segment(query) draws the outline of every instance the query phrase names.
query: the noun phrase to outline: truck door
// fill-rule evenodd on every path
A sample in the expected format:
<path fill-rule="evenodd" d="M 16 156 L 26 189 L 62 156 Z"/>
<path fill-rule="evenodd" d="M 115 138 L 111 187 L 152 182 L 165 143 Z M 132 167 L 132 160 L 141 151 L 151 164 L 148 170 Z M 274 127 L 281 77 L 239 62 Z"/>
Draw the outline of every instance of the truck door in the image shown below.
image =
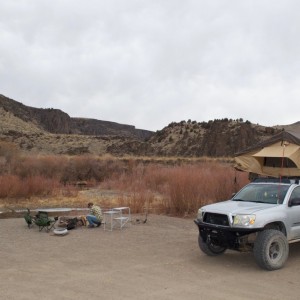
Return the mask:
<path fill-rule="evenodd" d="M 291 235 L 290 237 L 291 239 L 295 239 L 300 238 L 300 187 L 296 187 L 292 192 L 289 201 L 290 204 L 294 199 L 294 203 L 292 206 L 288 207 L 288 220 L 290 227 L 291 231 Z"/>

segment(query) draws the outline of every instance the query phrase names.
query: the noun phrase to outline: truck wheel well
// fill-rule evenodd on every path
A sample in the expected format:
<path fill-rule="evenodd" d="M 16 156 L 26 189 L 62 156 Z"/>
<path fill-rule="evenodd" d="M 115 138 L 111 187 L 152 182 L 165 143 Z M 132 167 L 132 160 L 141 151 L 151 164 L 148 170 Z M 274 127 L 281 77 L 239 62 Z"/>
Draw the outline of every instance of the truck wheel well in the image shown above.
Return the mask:
<path fill-rule="evenodd" d="M 283 223 L 281 222 L 272 222 L 274 223 L 270 223 L 266 225 L 265 225 L 264 229 L 266 230 L 267 229 L 273 229 L 281 231 L 285 236 L 287 236 L 286 229 Z"/>

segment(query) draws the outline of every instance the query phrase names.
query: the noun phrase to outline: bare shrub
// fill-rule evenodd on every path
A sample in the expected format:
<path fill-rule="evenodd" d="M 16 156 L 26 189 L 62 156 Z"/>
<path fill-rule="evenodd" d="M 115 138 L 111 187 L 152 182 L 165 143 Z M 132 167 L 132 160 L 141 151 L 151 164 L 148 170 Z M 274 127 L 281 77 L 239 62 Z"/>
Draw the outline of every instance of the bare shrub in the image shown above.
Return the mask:
<path fill-rule="evenodd" d="M 89 156 L 80 156 L 78 157 L 73 157 L 69 158 L 62 171 L 61 177 L 61 181 L 66 184 L 67 183 L 85 180 L 89 181 L 100 182 L 112 176 L 116 173 L 123 169 L 121 162 L 115 159 L 114 160 L 110 159 L 100 159 L 95 157 Z"/>
<path fill-rule="evenodd" d="M 9 175 L 3 176 L 4 175 L 0 176 L 0 198 L 4 198 L 8 197 L 10 191 L 14 185 L 14 184 L 18 179 L 18 177 L 14 175 Z"/>
<path fill-rule="evenodd" d="M 214 160 L 206 158 L 189 159 L 173 158 L 168 159 L 164 158 L 142 159 L 127 158 L 97 157 L 86 155 L 73 157 L 63 156 L 14 156 L 9 162 L 5 159 L 1 161 L 1 166 L 5 169 L 0 176 L 0 198 L 14 197 L 49 196 L 61 195 L 65 197 L 74 197 L 78 196 L 78 189 L 74 185 L 80 181 L 85 181 L 89 187 L 101 184 L 100 188 L 117 190 L 119 195 L 118 199 L 114 199 L 114 205 L 125 206 L 130 206 L 133 213 L 139 213 L 153 209 L 157 212 L 179 215 L 195 214 L 198 208 L 202 205 L 231 198 L 232 193 L 237 191 L 248 182 L 247 173 L 236 172 L 229 161 L 221 160 Z"/>
<path fill-rule="evenodd" d="M 130 197 L 125 200 L 139 213 L 146 207 L 154 206 L 159 207 L 162 212 L 178 215 L 187 215 L 196 213 L 197 209 L 202 205 L 227 199 L 235 192 L 245 185 L 248 181 L 245 173 L 236 172 L 230 164 L 224 164 L 217 162 L 205 162 L 190 164 L 172 165 L 174 166 L 154 164 L 145 166 L 144 164 L 131 164 L 128 172 L 124 172 L 119 176 L 105 180 L 101 186 L 105 188 L 117 189 L 121 191 L 126 191 Z M 124 203 L 124 199 L 121 199 L 120 203 Z M 159 198 L 160 202 L 154 200 Z"/>
<path fill-rule="evenodd" d="M 46 178 L 51 178 L 56 179 L 60 177 L 63 169 L 67 162 L 66 158 L 61 156 L 41 156 L 39 157 L 30 156 L 21 158 L 13 164 L 13 169 L 14 173 L 22 178 L 30 177 L 35 176 L 42 176 Z"/>
<path fill-rule="evenodd" d="M 171 171 L 169 183 L 169 205 L 171 206 L 166 208 L 176 214 L 188 214 L 195 213 L 200 206 L 210 203 L 225 200 L 231 198 L 232 193 L 241 187 L 236 187 L 237 183 L 235 176 L 237 175 L 231 166 L 217 163 L 201 163 L 203 164 L 188 166 L 182 166 Z M 242 186 L 247 182 L 243 180 L 243 181 Z"/>
<path fill-rule="evenodd" d="M 153 193 L 149 191 L 141 191 L 137 193 L 135 193 L 130 197 L 129 206 L 130 206 L 133 213 L 141 213 L 145 210 L 149 209 L 154 199 Z"/>
<path fill-rule="evenodd" d="M 63 196 L 66 197 L 76 197 L 78 194 L 78 188 L 76 186 L 68 184 L 69 185 L 64 186 L 61 191 Z"/>
<path fill-rule="evenodd" d="M 58 181 L 37 176 L 30 177 L 23 179 L 15 175 L 10 175 L 6 176 L 0 176 L 0 198 L 28 198 L 34 196 L 47 196 L 52 195 L 55 190 L 59 185 Z"/>
<path fill-rule="evenodd" d="M 186 166 L 174 169 L 170 175 L 169 184 L 169 191 L 170 207 L 167 208 L 172 212 L 176 214 L 189 213 L 195 210 L 195 204 L 197 207 L 201 193 L 203 193 L 203 189 L 201 185 L 202 173 L 197 172 L 197 168 L 190 166 L 191 167 Z"/>

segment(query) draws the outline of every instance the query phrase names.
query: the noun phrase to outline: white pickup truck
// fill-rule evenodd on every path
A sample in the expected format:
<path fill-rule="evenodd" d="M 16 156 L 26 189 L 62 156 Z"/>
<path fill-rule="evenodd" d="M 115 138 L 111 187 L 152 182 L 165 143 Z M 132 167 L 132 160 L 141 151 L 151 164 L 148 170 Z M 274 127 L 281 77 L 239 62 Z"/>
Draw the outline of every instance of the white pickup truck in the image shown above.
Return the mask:
<path fill-rule="evenodd" d="M 299 179 L 262 179 L 260 178 L 244 187 L 229 200 L 204 206 L 199 209 L 197 217 L 194 221 L 199 229 L 198 243 L 201 250 L 208 255 L 213 256 L 222 254 L 228 249 L 243 251 L 253 251 L 256 262 L 262 268 L 268 270 L 273 270 L 280 269 L 287 260 L 289 252 L 289 243 L 300 241 L 300 190 Z"/>

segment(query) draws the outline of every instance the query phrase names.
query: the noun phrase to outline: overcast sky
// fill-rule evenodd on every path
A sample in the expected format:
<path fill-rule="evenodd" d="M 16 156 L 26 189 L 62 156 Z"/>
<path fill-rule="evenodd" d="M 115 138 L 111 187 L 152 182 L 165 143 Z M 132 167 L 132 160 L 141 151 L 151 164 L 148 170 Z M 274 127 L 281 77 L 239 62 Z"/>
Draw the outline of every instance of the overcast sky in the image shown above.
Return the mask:
<path fill-rule="evenodd" d="M 103 0 L 0 0 L 0 93 L 26 105 L 39 108 L 59 108 L 72 117 L 85 117 L 133 125 L 140 129 L 159 130 L 171 123 L 191 119 L 199 122 L 224 118 L 239 118 L 263 125 L 285 125 L 300 121 L 300 1 L 296 0 Z"/>

